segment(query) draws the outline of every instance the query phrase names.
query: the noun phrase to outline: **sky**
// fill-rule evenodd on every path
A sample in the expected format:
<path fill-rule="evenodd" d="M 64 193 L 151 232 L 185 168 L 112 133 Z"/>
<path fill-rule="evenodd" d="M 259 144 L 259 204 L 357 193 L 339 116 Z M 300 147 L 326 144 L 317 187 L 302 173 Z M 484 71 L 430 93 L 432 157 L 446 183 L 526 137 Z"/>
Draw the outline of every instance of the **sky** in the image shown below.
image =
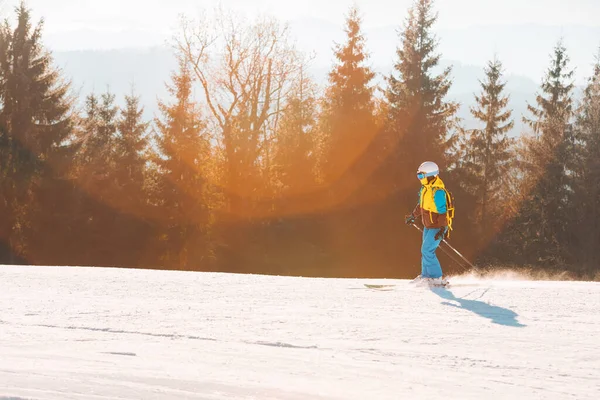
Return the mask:
<path fill-rule="evenodd" d="M 303 51 L 316 52 L 319 65 L 329 65 L 332 60 L 332 44 L 334 40 L 343 40 L 342 25 L 348 9 L 352 4 L 358 5 L 363 15 L 363 27 L 367 32 L 368 47 L 372 52 L 375 64 L 390 64 L 398 42 L 394 29 L 401 28 L 413 0 L 224 0 L 219 3 L 214 0 L 26 0 L 36 19 L 43 17 L 45 21 L 44 44 L 54 51 L 88 50 L 142 47 L 164 45 L 178 32 L 178 16 L 182 14 L 191 17 L 197 16 L 202 9 L 211 9 L 218 4 L 249 16 L 259 13 L 271 14 L 282 20 L 296 23 L 294 33 Z M 440 16 L 434 29 L 441 33 L 441 50 L 445 58 L 471 65 L 483 66 L 496 52 L 505 62 L 508 72 L 525 75 L 537 81 L 546 68 L 553 45 L 563 35 L 572 60 L 579 70 L 578 79 L 584 79 L 592 70 L 593 56 L 600 45 L 600 0 L 437 0 L 434 5 Z M 0 14 L 15 18 L 11 10 L 21 0 L 0 0 Z M 516 25 L 529 25 L 524 28 Z"/>
<path fill-rule="evenodd" d="M 54 33 L 86 28 L 110 31 L 124 29 L 133 29 L 168 32 L 173 26 L 179 13 L 194 14 L 201 7 L 211 8 L 217 3 L 213 0 L 28 0 L 28 4 L 38 17 L 42 15 L 46 18 L 46 32 Z M 440 14 L 438 25 L 439 29 L 459 29 L 474 25 L 535 23 L 554 25 L 579 25 L 600 26 L 600 21 L 596 18 L 600 13 L 600 0 L 497 0 L 438 0 L 435 5 Z M 304 0 L 300 1 L 276 0 L 220 0 L 223 6 L 247 13 L 267 12 L 285 20 L 306 17 L 320 18 L 335 23 L 341 23 L 350 4 L 357 4 L 365 15 L 365 26 L 400 25 L 412 0 Z M 5 12 L 21 0 L 1 0 Z"/>

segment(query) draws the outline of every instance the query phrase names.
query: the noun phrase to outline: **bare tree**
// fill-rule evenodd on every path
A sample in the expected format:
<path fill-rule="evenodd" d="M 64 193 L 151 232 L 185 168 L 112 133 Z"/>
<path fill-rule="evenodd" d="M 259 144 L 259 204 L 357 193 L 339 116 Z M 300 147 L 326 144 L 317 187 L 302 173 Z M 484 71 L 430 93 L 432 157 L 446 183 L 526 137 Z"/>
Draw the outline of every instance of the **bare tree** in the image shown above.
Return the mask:
<path fill-rule="evenodd" d="M 182 18 L 180 35 L 176 40 L 177 51 L 190 65 L 199 82 L 206 106 L 210 115 L 215 134 L 214 138 L 220 147 L 224 160 L 223 183 L 229 199 L 229 211 L 238 214 L 248 211 L 249 201 L 260 196 L 260 189 L 268 179 L 271 142 L 275 136 L 279 114 L 283 112 L 285 101 L 300 73 L 302 61 L 299 54 L 291 43 L 287 26 L 283 26 L 274 19 L 265 17 L 249 22 L 231 13 L 218 10 L 215 18 L 209 19 L 205 17 L 193 22 Z"/>

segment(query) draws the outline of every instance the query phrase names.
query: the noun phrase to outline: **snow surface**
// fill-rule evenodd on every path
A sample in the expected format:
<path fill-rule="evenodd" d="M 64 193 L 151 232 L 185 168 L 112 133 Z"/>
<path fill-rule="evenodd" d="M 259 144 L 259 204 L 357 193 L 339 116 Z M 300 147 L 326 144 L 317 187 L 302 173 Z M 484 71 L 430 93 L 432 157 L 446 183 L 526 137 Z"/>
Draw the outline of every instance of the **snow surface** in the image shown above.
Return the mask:
<path fill-rule="evenodd" d="M 280 399 L 299 400 L 322 399 L 600 399 L 600 283 L 488 280 L 454 277 L 452 289 L 416 288 L 406 281 L 323 279 L 117 269 L 0 266 L 0 400 L 45 399 Z M 390 290 L 368 290 L 363 283 L 385 283 L 398 285 Z"/>

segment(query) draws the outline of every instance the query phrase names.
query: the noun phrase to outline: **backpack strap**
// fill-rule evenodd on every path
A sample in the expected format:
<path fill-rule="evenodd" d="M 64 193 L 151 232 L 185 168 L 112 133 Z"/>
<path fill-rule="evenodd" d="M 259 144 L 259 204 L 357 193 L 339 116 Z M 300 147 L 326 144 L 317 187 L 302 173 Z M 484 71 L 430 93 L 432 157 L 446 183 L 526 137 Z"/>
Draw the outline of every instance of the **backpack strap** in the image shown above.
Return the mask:
<path fill-rule="evenodd" d="M 446 189 L 445 188 L 447 205 L 447 210 L 448 232 L 448 237 L 450 237 L 450 233 L 453 229 L 452 224 L 455 214 L 455 211 L 453 195 Z"/>

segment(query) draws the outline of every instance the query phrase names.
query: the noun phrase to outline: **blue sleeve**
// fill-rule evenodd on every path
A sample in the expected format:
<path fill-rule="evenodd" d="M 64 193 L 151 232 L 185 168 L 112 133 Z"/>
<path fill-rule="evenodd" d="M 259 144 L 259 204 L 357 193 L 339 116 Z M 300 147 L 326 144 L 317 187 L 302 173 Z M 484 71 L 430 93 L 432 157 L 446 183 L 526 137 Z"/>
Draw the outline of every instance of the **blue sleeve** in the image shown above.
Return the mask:
<path fill-rule="evenodd" d="M 435 204 L 439 214 L 445 214 L 447 211 L 446 194 L 445 190 L 441 189 L 435 192 L 434 199 Z"/>

